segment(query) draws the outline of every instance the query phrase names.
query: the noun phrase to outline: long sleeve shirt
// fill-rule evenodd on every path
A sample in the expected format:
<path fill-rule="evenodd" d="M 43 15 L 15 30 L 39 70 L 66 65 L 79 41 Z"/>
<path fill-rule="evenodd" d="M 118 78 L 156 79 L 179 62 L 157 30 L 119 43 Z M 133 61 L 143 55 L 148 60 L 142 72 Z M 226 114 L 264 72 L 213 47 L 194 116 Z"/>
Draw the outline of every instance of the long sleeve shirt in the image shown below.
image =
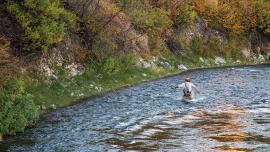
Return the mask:
<path fill-rule="evenodd" d="M 195 88 L 196 90 L 196 87 L 193 83 L 189 82 L 185 82 L 181 84 L 176 85 L 178 86 L 176 87 L 183 88 L 184 88 L 185 91 L 192 92 L 192 89 Z"/>

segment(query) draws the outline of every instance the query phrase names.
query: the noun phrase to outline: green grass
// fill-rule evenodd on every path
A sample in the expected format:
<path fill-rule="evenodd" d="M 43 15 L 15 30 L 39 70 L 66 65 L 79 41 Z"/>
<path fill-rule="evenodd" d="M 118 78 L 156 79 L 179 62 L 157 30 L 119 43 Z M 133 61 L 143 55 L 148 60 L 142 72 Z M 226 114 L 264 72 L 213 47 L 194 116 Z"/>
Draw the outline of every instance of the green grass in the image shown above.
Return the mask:
<path fill-rule="evenodd" d="M 88 70 L 83 74 L 79 76 L 76 76 L 72 78 L 59 78 L 58 80 L 50 81 L 39 80 L 35 79 L 35 84 L 33 80 L 29 80 L 28 86 L 26 87 L 28 92 L 34 96 L 35 103 L 39 105 L 44 107 L 51 108 L 53 104 L 59 107 L 67 106 L 79 100 L 84 98 L 88 98 L 93 96 L 103 94 L 110 91 L 123 87 L 133 85 L 141 82 L 155 79 L 160 78 L 167 75 L 174 74 L 177 72 L 177 68 L 169 69 L 165 69 L 161 68 L 157 71 L 146 69 L 142 70 L 136 69 L 124 72 L 120 72 L 112 75 L 101 74 L 96 72 L 93 70 Z"/>

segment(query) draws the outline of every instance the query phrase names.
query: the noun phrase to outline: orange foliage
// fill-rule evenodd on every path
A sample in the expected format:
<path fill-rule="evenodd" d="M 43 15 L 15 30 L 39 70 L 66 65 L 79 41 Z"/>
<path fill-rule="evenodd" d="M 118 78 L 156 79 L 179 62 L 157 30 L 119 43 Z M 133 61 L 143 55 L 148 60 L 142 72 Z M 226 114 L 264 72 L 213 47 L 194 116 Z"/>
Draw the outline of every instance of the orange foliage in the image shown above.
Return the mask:
<path fill-rule="evenodd" d="M 245 25 L 244 23 L 248 21 L 254 19 L 252 18 L 248 18 L 245 22 L 245 18 L 243 12 L 241 12 L 239 8 L 238 8 L 240 4 L 246 4 L 236 1 L 228 1 L 221 3 L 219 3 L 217 7 L 212 7 L 204 0 L 197 0 L 199 1 L 194 1 L 195 6 L 197 11 L 201 14 L 205 21 L 207 26 L 221 30 L 223 29 L 231 35 L 229 36 L 237 36 L 242 35 L 245 31 Z M 243 8 L 248 6 L 243 6 Z M 241 0 L 244 1 L 246 0 Z"/>
<path fill-rule="evenodd" d="M 154 5 L 165 9 L 170 11 L 170 15 L 172 19 L 173 18 L 177 16 L 180 10 L 181 6 L 187 2 L 189 1 L 187 0 L 169 0 L 171 1 L 165 0 L 157 0 L 156 2 L 152 2 L 152 5 Z"/>
<path fill-rule="evenodd" d="M 4 36 L 5 35 L 0 33 L 0 76 L 1 74 L 0 81 L 0 87 L 1 85 L 1 80 L 4 79 L 3 76 L 7 76 L 10 75 L 14 76 L 18 71 L 19 64 L 18 66 L 17 62 L 18 63 L 14 56 L 13 57 L 10 53 L 10 40 Z"/>
<path fill-rule="evenodd" d="M 10 44 L 10 41 L 2 34 L 0 34 L 0 66 L 1 66 L 7 62 L 7 60 L 9 57 L 10 56 L 8 52 Z"/>
<path fill-rule="evenodd" d="M 87 50 L 80 49 L 78 48 L 79 49 L 74 49 L 73 51 L 76 62 L 83 63 L 84 63 L 88 60 L 89 56 L 89 54 Z"/>
<path fill-rule="evenodd" d="M 242 23 L 246 30 L 252 29 L 256 27 L 257 25 L 257 17 L 256 10 L 254 6 L 250 1 L 251 0 L 240 0 L 236 2 L 238 3 L 237 4 L 242 12 L 243 15 L 245 15 L 244 19 L 243 17 L 243 21 Z"/>
<path fill-rule="evenodd" d="M 252 1 L 250 0 L 219 0 L 217 6 L 218 7 L 211 7 L 209 4 L 209 0 L 193 0 L 196 9 L 203 18 L 205 21 L 208 27 L 210 27 L 218 29 L 224 29 L 232 36 L 237 36 L 242 35 L 253 29 L 255 29 L 257 25 L 257 18 L 256 9 Z"/>

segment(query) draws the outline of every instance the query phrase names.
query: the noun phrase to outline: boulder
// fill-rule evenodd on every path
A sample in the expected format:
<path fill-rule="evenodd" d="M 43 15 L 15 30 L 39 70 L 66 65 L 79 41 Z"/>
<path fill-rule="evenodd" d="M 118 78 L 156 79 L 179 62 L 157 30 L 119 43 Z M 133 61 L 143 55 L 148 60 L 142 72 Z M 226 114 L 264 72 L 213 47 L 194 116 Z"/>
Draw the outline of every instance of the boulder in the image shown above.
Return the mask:
<path fill-rule="evenodd" d="M 179 66 L 178 64 L 178 69 L 181 70 L 188 70 L 188 69 L 185 65 L 181 64 Z"/>
<path fill-rule="evenodd" d="M 215 57 L 215 61 L 214 59 L 215 64 L 226 64 L 226 60 L 224 58 L 220 57 Z"/>
<path fill-rule="evenodd" d="M 68 0 L 67 3 L 71 10 L 72 10 L 77 14 L 84 20 L 88 21 L 89 18 L 95 21 L 96 25 L 104 25 L 102 29 L 104 35 L 108 35 L 113 39 L 119 40 L 123 40 L 123 44 L 119 45 L 118 49 L 126 51 L 148 51 L 150 50 L 148 42 L 148 37 L 145 33 L 143 36 L 140 32 L 136 31 L 131 22 L 130 19 L 124 12 L 117 9 L 117 5 L 111 0 L 92 0 L 88 1 L 84 0 Z M 88 23 L 85 32 L 91 34 L 91 30 L 92 24 L 88 28 Z"/>

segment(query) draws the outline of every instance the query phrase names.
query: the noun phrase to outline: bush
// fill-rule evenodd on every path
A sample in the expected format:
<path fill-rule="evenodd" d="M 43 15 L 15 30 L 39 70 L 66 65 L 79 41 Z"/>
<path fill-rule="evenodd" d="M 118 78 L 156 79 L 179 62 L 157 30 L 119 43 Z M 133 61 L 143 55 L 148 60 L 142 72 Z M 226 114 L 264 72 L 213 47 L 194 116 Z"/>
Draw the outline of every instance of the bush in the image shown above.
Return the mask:
<path fill-rule="evenodd" d="M 24 85 L 22 80 L 19 80 L 11 79 L 6 81 L 5 85 L 0 89 L 1 90 L 0 97 L 0 133 L 12 135 L 22 131 L 23 131 L 25 127 L 34 123 L 35 122 L 39 115 L 38 108 L 34 103 L 31 96 L 26 93 L 24 89 Z"/>
<path fill-rule="evenodd" d="M 178 28 L 183 28 L 183 29 L 191 25 L 192 25 L 192 24 L 194 20 L 197 16 L 197 14 L 193 7 L 193 6 L 187 4 L 183 5 L 180 9 L 180 10 L 174 20 L 174 26 Z"/>
<path fill-rule="evenodd" d="M 9 14 L 13 16 L 20 25 L 24 31 L 23 35 L 20 37 L 25 43 L 24 49 L 29 50 L 41 49 L 42 50 L 47 50 L 49 46 L 60 43 L 62 41 L 65 34 L 65 29 L 72 26 L 74 24 L 75 16 L 71 13 L 65 10 L 61 5 L 62 0 L 25 0 L 21 1 L 9 0 L 5 3 L 5 8 Z"/>
<path fill-rule="evenodd" d="M 220 2 L 218 6 L 214 8 L 208 6 L 205 1 L 196 1 L 195 3 L 197 11 L 201 14 L 207 26 L 208 26 L 215 29 L 226 32 L 228 34 L 233 37 L 239 37 L 243 36 L 244 33 L 245 35 L 245 28 L 243 23 L 245 18 L 244 15 L 238 7 L 239 7 L 237 2 L 236 4 L 236 1 L 226 1 Z"/>
<path fill-rule="evenodd" d="M 120 64 L 121 62 L 122 67 L 121 71 L 126 72 L 130 70 L 134 70 L 136 67 L 137 62 L 136 59 L 136 54 L 132 52 L 129 53 L 125 55 L 120 59 Z"/>
<path fill-rule="evenodd" d="M 141 31 L 145 32 L 151 30 L 151 31 L 156 33 L 160 33 L 172 25 L 172 21 L 169 18 L 169 12 L 163 9 L 157 8 L 156 8 L 149 12 L 143 9 L 135 9 L 131 14 L 131 19 L 134 26 Z"/>
<path fill-rule="evenodd" d="M 189 44 L 189 47 L 186 49 L 191 51 L 187 52 L 189 56 L 197 55 L 208 58 L 211 57 L 209 58 L 216 56 L 222 56 L 226 58 L 236 58 L 240 57 L 241 51 L 240 47 L 242 46 L 236 40 L 232 39 L 231 41 L 227 42 L 223 42 L 218 39 L 214 37 L 211 37 L 204 41 L 202 37 L 194 36 L 193 36 Z"/>
<path fill-rule="evenodd" d="M 261 0 L 257 0 L 253 2 L 256 9 L 257 14 L 258 18 L 258 27 L 263 30 L 264 33 L 268 35 L 270 35 L 270 3 L 269 1 Z"/>
<path fill-rule="evenodd" d="M 101 69 L 104 74 L 108 75 L 112 75 L 118 73 L 121 69 L 121 65 L 117 59 L 110 57 L 109 58 L 105 60 L 102 66 L 102 69 Z"/>

